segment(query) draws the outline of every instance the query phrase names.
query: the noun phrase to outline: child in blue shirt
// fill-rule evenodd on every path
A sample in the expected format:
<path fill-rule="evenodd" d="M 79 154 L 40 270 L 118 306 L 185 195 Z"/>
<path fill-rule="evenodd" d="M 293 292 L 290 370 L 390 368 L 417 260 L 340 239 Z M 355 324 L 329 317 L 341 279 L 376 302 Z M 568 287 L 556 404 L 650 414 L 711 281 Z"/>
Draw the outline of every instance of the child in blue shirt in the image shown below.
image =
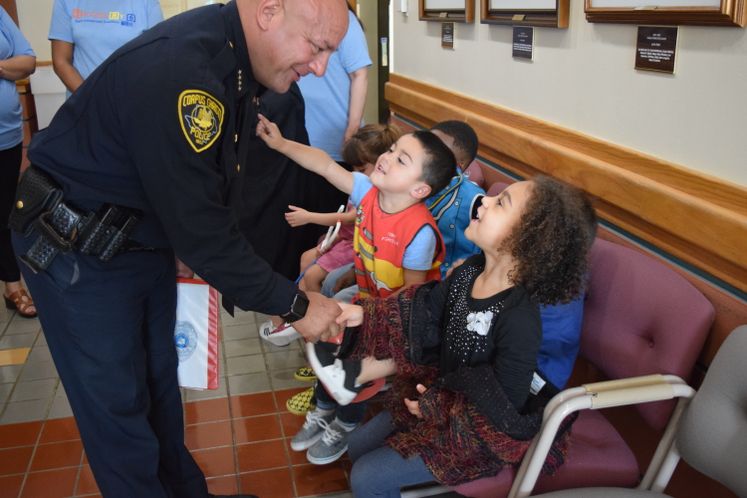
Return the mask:
<path fill-rule="evenodd" d="M 465 122 L 452 120 L 438 123 L 431 128 L 432 132 L 441 139 L 454 154 L 456 159 L 455 174 L 450 183 L 445 189 L 426 200 L 426 205 L 430 210 L 442 235 L 446 251 L 445 259 L 441 269 L 442 277 L 446 277 L 447 272 L 452 268 L 455 261 L 462 260 L 479 252 L 479 248 L 463 234 L 470 222 L 471 204 L 477 195 L 485 195 L 485 191 L 466 176 L 463 172 L 466 167 L 473 162 L 477 154 L 478 138 L 472 127 Z"/>

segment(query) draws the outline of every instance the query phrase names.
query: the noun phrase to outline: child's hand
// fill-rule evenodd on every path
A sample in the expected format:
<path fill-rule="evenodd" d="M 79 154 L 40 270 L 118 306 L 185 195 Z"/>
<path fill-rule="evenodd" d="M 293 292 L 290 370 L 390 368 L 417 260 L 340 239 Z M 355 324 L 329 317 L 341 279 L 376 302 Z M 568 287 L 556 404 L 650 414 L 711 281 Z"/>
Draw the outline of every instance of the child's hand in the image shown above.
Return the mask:
<path fill-rule="evenodd" d="M 448 278 L 456 268 L 460 266 L 465 262 L 465 258 L 460 258 L 453 262 L 451 268 L 447 271 L 446 276 Z"/>
<path fill-rule="evenodd" d="M 261 114 L 257 114 L 259 120 L 257 125 L 256 134 L 272 149 L 277 150 L 284 140 L 284 139 L 277 125 L 269 120 Z"/>
<path fill-rule="evenodd" d="M 409 412 L 417 418 L 422 419 L 423 416 L 420 410 L 419 403 L 417 400 L 412 400 L 405 398 L 404 402 Z M 427 389 L 424 385 L 420 384 L 416 384 L 416 388 L 419 394 L 424 394 Z"/>
<path fill-rule="evenodd" d="M 337 318 L 336 322 L 346 327 L 353 327 L 362 324 L 363 318 L 363 309 L 360 305 L 355 305 L 338 301 L 338 304 L 342 310 L 342 313 Z"/>
<path fill-rule="evenodd" d="M 285 218 L 288 223 L 291 227 L 295 227 L 302 226 L 309 223 L 310 219 L 309 212 L 306 210 L 297 206 L 289 205 L 288 208 L 292 211 L 285 213 Z"/>

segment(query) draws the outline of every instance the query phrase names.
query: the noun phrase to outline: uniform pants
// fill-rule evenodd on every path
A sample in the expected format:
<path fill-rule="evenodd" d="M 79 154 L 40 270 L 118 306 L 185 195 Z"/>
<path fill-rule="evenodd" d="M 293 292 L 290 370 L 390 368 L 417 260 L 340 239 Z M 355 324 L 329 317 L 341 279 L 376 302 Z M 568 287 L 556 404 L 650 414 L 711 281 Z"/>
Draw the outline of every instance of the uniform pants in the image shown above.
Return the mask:
<path fill-rule="evenodd" d="M 184 445 L 183 413 L 177 378 L 177 357 L 173 338 L 176 300 L 174 254 L 167 250 L 124 253 L 107 263 L 73 252 L 58 254 L 47 271 L 35 274 L 24 264 L 20 268 L 34 298 L 47 342 L 73 411 L 96 482 L 105 498 L 206 498 L 207 490 L 203 474 Z M 36 236 L 25 238 L 14 232 L 13 240 L 17 255 L 25 253 Z"/>
<path fill-rule="evenodd" d="M 0 281 L 7 282 L 15 282 L 20 280 L 20 274 L 16 259 L 11 244 L 10 231 L 7 226 L 10 213 L 14 202 L 22 158 L 22 144 L 18 145 L 12 148 L 0 151 Z"/>

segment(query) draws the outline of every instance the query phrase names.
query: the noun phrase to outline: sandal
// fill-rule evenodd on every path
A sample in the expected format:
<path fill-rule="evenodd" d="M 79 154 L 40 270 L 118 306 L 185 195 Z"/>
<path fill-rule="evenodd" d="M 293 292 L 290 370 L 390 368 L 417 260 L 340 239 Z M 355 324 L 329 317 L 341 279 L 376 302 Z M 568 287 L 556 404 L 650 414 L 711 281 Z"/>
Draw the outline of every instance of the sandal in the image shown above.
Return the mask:
<path fill-rule="evenodd" d="M 33 300 L 26 290 L 22 288 L 12 293 L 8 296 L 4 296 L 5 305 L 7 309 L 17 311 L 18 315 L 24 318 L 35 318 L 38 314 L 35 312 L 27 312 L 28 308 L 35 307 Z"/>

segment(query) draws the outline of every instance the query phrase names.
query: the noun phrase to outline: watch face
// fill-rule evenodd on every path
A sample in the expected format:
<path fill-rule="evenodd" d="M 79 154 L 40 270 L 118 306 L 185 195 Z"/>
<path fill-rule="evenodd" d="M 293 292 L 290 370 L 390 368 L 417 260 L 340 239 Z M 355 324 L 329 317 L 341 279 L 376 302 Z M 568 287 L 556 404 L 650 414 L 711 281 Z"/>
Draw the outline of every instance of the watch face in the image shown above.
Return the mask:
<path fill-rule="evenodd" d="M 305 294 L 301 294 L 297 294 L 292 307 L 292 312 L 298 315 L 299 319 L 304 317 L 307 311 L 309 303 L 308 299 Z"/>
<path fill-rule="evenodd" d="M 308 299 L 305 294 L 300 291 L 295 296 L 291 305 L 291 308 L 288 313 L 280 316 L 285 321 L 289 323 L 302 319 L 305 315 L 309 304 Z"/>

